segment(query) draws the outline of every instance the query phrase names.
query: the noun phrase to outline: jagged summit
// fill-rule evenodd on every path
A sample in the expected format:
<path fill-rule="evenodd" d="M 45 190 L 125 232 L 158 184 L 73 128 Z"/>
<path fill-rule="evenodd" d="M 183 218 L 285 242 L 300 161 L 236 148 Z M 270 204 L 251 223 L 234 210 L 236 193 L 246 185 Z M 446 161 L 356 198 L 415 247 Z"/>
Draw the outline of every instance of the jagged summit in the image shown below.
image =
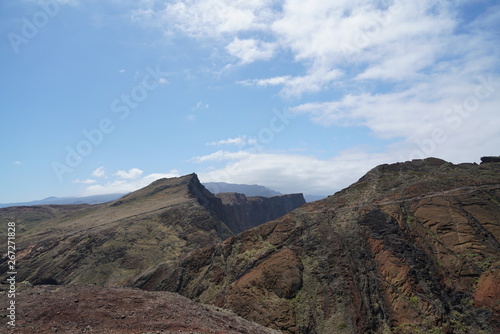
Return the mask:
<path fill-rule="evenodd" d="M 120 205 L 135 200 L 140 200 L 149 199 L 152 197 L 163 197 L 171 195 L 181 195 L 189 189 L 189 186 L 196 185 L 202 186 L 196 174 L 192 173 L 183 176 L 170 178 L 164 178 L 156 180 L 149 185 L 133 192 L 113 202 L 112 205 Z"/>

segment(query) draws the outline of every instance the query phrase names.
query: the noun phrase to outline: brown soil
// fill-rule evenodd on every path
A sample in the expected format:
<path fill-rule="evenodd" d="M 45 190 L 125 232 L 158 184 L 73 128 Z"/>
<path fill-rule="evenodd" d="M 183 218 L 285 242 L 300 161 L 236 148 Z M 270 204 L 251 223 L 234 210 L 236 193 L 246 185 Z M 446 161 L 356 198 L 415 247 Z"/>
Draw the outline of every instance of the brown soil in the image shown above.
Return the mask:
<path fill-rule="evenodd" d="M 251 334 L 278 333 L 269 329 L 243 319 L 226 310 L 193 302 L 182 296 L 166 292 L 149 292 L 136 289 L 120 288 L 106 288 L 95 286 L 37 286 L 24 288 L 16 294 L 16 328 L 7 325 L 4 321 L 0 328 L 1 333 L 17 333 L 21 334 L 48 333 L 97 333 L 101 334 L 136 333 L 146 334 L 175 333 L 206 333 L 229 334 L 244 333 Z M 7 300 L 6 295 L 1 295 L 2 302 Z M 8 319 L 3 314 L 2 319 Z"/>

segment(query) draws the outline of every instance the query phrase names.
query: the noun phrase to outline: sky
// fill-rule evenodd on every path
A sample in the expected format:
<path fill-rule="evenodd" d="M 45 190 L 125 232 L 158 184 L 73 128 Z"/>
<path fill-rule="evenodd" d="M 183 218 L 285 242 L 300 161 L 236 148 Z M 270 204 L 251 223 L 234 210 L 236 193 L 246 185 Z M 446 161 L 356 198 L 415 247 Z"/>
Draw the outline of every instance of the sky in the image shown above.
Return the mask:
<path fill-rule="evenodd" d="M 500 3 L 492 0 L 427 0 L 413 1 L 389 0 L 172 0 L 168 1 L 146 0 L 9 0 L 0 2 L 0 203 L 35 200 L 51 196 L 79 196 L 130 192 L 161 178 L 197 173 L 202 182 L 214 181 L 263 185 L 283 193 L 299 192 L 327 196 L 350 185 L 376 165 L 435 156 L 454 163 L 479 162 L 481 156 L 500 155 Z"/>

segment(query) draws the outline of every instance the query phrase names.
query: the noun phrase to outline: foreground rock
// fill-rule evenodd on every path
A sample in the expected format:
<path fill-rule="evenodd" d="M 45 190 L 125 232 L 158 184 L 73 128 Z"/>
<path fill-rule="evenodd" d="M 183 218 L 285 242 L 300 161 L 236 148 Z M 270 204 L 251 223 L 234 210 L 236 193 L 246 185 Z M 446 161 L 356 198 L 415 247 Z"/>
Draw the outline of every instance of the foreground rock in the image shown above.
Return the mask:
<path fill-rule="evenodd" d="M 500 329 L 499 297 L 500 243 L 500 163 L 454 165 L 438 159 L 427 160 L 379 166 L 348 188 L 326 199 L 305 205 L 284 217 L 248 230 L 225 241 L 193 252 L 183 259 L 166 262 L 138 279 L 133 285 L 146 289 L 178 292 L 194 300 L 231 309 L 244 318 L 287 333 L 498 333 Z"/>
<path fill-rule="evenodd" d="M 176 294 L 160 292 L 148 292 L 135 289 L 115 288 L 106 288 L 94 286 L 37 286 L 24 289 L 16 294 L 17 317 L 15 329 L 2 323 L 2 333 L 33 334 L 61 333 L 138 334 L 181 333 L 186 334 L 190 333 L 265 334 L 279 333 L 243 319 L 226 310 L 210 306 L 198 304 Z"/>

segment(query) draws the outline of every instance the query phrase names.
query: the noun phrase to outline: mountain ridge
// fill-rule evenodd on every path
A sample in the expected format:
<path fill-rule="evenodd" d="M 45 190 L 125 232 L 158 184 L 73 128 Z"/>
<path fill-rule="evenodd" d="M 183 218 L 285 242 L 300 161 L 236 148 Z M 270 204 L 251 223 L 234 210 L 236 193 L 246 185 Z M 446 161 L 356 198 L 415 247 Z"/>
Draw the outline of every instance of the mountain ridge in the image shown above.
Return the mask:
<path fill-rule="evenodd" d="M 61 197 L 51 196 L 43 199 L 26 202 L 0 203 L 0 208 L 16 206 L 28 206 L 51 205 L 74 205 L 85 204 L 94 205 L 114 201 L 130 193 L 113 193 L 111 194 L 107 194 L 77 197 L 73 196 L 65 197 Z M 248 197 L 272 197 L 282 195 L 281 193 L 260 185 L 235 184 L 222 182 L 203 182 L 202 184 L 211 192 L 214 194 L 223 193 L 240 193 L 245 195 Z M 306 202 L 309 202 L 325 198 L 327 196 L 309 195 L 304 195 Z"/>
<path fill-rule="evenodd" d="M 113 202 L 91 206 L 21 208 L 19 229 L 27 228 L 19 236 L 19 278 L 35 284 L 80 284 L 95 283 L 105 286 L 124 285 L 143 289 L 178 293 L 194 301 L 229 309 L 241 317 L 287 334 L 309 333 L 404 334 L 463 334 L 467 333 L 492 334 L 500 331 L 500 167 L 497 162 L 453 164 L 436 158 L 378 165 L 350 186 L 322 200 L 305 204 L 278 218 L 251 228 L 243 222 L 249 217 L 255 219 L 259 210 L 264 210 L 263 197 L 250 198 L 232 193 L 214 195 L 201 185 L 195 174 L 162 180 Z M 0 209 L 0 216 L 7 219 L 15 208 Z M 238 234 L 229 221 L 237 222 L 245 230 Z M 29 223 L 30 209 L 40 216 L 38 220 Z M 289 195 L 288 203 L 292 204 L 302 196 Z M 5 273 L 6 258 L 2 258 L 0 272 Z M 261 203 L 258 210 L 250 209 L 255 203 Z"/>
<path fill-rule="evenodd" d="M 229 238 L 222 243 L 197 250 L 176 261 L 164 263 L 136 280 L 132 285 L 144 289 L 176 292 L 197 301 L 231 309 L 240 316 L 286 333 L 494 333 L 499 330 L 500 316 L 498 287 L 500 276 L 500 203 L 500 164 L 452 164 L 439 159 L 432 159 L 377 166 L 351 186 L 323 200 L 306 204 L 282 217 Z"/>
<path fill-rule="evenodd" d="M 195 173 L 180 177 L 157 180 L 145 187 L 111 202 L 95 205 L 63 206 L 18 207 L 0 209 L 0 218 L 10 221 L 15 221 L 19 232 L 17 246 L 22 252 L 17 260 L 24 269 L 19 275 L 19 279 L 29 281 L 34 284 L 88 284 L 93 283 L 106 286 L 123 284 L 130 278 L 149 268 L 154 267 L 158 262 L 177 258 L 187 252 L 218 242 L 247 228 L 253 227 L 265 221 L 255 220 L 238 221 L 235 215 L 226 214 L 222 200 L 211 193 L 201 184 Z M 283 207 L 289 210 L 304 203 L 302 195 L 289 198 L 285 197 L 277 199 L 267 198 L 257 202 L 257 210 L 264 211 L 270 209 L 264 205 L 267 201 L 291 202 Z M 285 211 L 269 211 L 269 220 L 286 213 Z M 6 258 L 3 258 L 0 273 L 6 273 Z M 236 203 L 233 211 L 243 210 L 242 203 Z M 298 196 L 302 201 L 291 201 Z M 33 216 L 39 218 L 33 222 Z"/>

